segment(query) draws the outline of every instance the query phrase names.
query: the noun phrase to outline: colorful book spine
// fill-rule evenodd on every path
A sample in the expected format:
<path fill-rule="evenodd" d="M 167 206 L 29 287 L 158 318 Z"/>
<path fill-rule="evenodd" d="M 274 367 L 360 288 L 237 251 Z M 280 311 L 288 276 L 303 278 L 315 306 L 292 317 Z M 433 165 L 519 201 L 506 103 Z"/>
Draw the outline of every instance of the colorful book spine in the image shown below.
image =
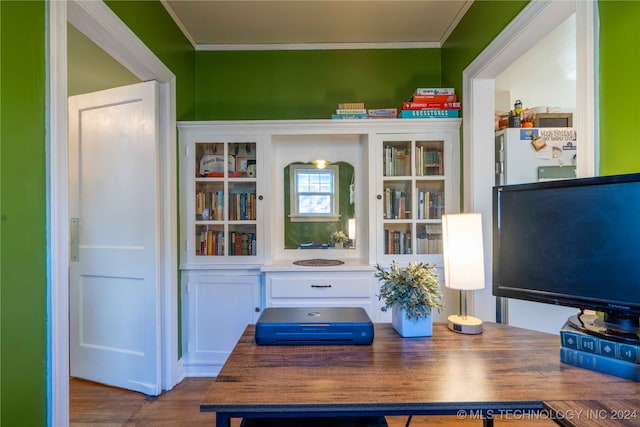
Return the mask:
<path fill-rule="evenodd" d="M 334 119 L 366 119 L 369 117 L 367 113 L 362 113 L 364 114 L 332 114 L 331 118 Z"/>
<path fill-rule="evenodd" d="M 370 118 L 397 118 L 398 112 L 399 111 L 395 108 L 385 108 L 381 109 L 370 109 L 368 110 L 368 114 Z"/>
<path fill-rule="evenodd" d="M 367 110 L 363 108 L 359 109 L 343 109 L 339 108 L 336 110 L 336 114 L 349 114 L 347 115 L 356 114 L 367 114 Z"/>
<path fill-rule="evenodd" d="M 640 364 L 630 362 L 601 355 L 587 352 L 565 347 L 560 347 L 560 359 L 562 363 L 595 371 L 635 381 L 640 381 Z"/>
<path fill-rule="evenodd" d="M 600 355 L 607 357 L 618 359 L 633 363 L 640 363 L 640 345 L 627 344 L 587 334 L 573 327 L 568 322 L 560 329 L 561 342 L 563 347 Z"/>
<path fill-rule="evenodd" d="M 417 88 L 414 93 L 416 95 L 454 95 L 455 93 L 455 89 L 453 88 Z"/>
<path fill-rule="evenodd" d="M 400 116 L 402 118 L 455 118 L 459 117 L 459 110 L 449 109 L 451 110 L 431 109 L 425 109 L 421 110 L 402 110 Z"/>
<path fill-rule="evenodd" d="M 457 95 L 413 95 L 411 101 L 412 102 L 422 103 L 437 102 L 457 102 Z"/>
<path fill-rule="evenodd" d="M 406 110 L 427 109 L 461 109 L 461 102 L 403 102 L 402 109 Z"/>
<path fill-rule="evenodd" d="M 363 109 L 365 108 L 365 104 L 360 102 L 353 102 L 349 103 L 339 103 L 337 108 L 340 109 Z"/>

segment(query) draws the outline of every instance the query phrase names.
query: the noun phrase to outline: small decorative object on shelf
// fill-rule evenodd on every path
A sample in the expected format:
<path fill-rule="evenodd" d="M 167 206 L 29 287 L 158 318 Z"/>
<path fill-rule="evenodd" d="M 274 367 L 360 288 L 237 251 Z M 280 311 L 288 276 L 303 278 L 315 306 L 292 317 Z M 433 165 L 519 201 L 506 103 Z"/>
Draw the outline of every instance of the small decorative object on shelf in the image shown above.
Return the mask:
<path fill-rule="evenodd" d="M 396 262 L 392 261 L 390 271 L 386 271 L 381 265 L 376 265 L 375 277 L 382 282 L 378 298 L 385 303 L 384 310 L 392 308 L 392 325 L 395 331 L 404 337 L 432 336 L 432 310 L 437 308 L 438 312 L 443 309 L 442 294 L 435 265 L 421 262 L 410 262 L 407 267 L 399 267 Z"/>
<path fill-rule="evenodd" d="M 338 230 L 331 233 L 331 239 L 334 244 L 334 247 L 339 249 L 343 248 L 345 242 L 346 243 L 347 243 L 349 239 L 347 235 L 342 231 Z"/>

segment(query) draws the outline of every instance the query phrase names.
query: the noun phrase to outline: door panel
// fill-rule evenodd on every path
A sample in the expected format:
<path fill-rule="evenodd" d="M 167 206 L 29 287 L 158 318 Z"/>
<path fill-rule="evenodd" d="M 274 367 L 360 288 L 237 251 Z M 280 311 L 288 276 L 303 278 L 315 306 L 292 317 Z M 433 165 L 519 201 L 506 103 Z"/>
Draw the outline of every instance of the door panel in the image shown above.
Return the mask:
<path fill-rule="evenodd" d="M 71 218 L 78 218 L 78 235 L 71 251 L 79 256 L 70 262 L 70 374 L 74 376 L 156 396 L 160 391 L 160 286 L 158 237 L 159 215 L 158 178 L 159 169 L 158 156 L 157 82 L 147 82 L 69 98 L 70 198 Z"/>

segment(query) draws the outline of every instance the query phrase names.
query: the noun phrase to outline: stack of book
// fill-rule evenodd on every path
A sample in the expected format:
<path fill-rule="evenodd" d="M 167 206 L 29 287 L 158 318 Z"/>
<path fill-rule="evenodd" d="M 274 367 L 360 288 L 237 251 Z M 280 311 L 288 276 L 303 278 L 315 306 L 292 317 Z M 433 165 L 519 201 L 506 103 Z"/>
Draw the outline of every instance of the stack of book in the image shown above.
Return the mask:
<path fill-rule="evenodd" d="M 409 102 L 403 102 L 400 118 L 458 118 L 461 107 L 461 103 L 457 101 L 454 88 L 417 88 Z"/>
<path fill-rule="evenodd" d="M 356 102 L 351 103 L 342 103 L 338 104 L 338 108 L 336 109 L 336 113 L 331 116 L 332 119 L 367 119 L 369 116 L 366 108 L 364 103 Z"/>
<path fill-rule="evenodd" d="M 636 381 L 640 381 L 640 344 L 633 344 L 620 342 L 588 334 L 575 328 L 567 321 L 560 331 L 561 339 L 560 359 L 563 363 Z"/>

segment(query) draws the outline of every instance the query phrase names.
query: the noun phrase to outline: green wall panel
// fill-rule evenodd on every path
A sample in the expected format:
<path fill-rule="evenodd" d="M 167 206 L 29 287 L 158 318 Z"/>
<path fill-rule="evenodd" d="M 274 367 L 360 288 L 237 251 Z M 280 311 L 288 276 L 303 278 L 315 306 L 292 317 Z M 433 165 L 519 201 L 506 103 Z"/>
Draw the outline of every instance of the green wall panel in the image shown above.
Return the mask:
<path fill-rule="evenodd" d="M 0 80 L 0 233 L 1 237 L 0 256 L 0 379 L 0 425 L 5 426 L 46 426 L 47 414 L 46 370 L 47 358 L 46 333 L 47 310 L 46 301 L 46 247 L 45 91 L 45 2 L 0 1 L 0 14 L 1 71 Z"/>
<path fill-rule="evenodd" d="M 176 25 L 166 10 L 159 1 L 117 1 L 109 0 L 105 2 L 118 16 L 176 76 L 176 94 L 177 98 L 176 115 L 178 120 L 193 120 L 195 116 L 194 106 L 195 82 L 195 50 L 188 40 Z"/>
<path fill-rule="evenodd" d="M 442 57 L 443 87 L 454 87 L 464 108 L 464 94 L 462 90 L 462 74 L 464 70 L 521 11 L 527 4 L 529 0 L 509 1 L 488 1 L 474 2 L 456 28 L 442 47 Z M 461 140 L 460 161 L 461 167 L 460 208 L 463 209 L 464 175 L 464 142 L 461 129 Z"/>
<path fill-rule="evenodd" d="M 327 119 L 334 113 L 339 102 L 364 102 L 367 108 L 400 107 L 402 102 L 408 100 L 417 86 L 440 86 L 440 49 L 391 49 L 386 50 L 259 51 L 198 51 L 196 55 L 197 116 L 199 120 L 270 119 Z"/>
<path fill-rule="evenodd" d="M 442 47 L 442 65 L 443 87 L 455 87 L 457 92 L 463 99 L 462 86 L 462 72 L 521 11 L 528 4 L 529 0 L 518 0 L 498 1 L 487 0 L 483 1 L 475 1 Z"/>
<path fill-rule="evenodd" d="M 640 97 L 640 25 L 640 1 L 612 1 L 608 0 L 598 2 L 600 22 L 599 61 L 600 153 L 600 175 L 640 172 L 640 139 L 634 117 Z"/>

